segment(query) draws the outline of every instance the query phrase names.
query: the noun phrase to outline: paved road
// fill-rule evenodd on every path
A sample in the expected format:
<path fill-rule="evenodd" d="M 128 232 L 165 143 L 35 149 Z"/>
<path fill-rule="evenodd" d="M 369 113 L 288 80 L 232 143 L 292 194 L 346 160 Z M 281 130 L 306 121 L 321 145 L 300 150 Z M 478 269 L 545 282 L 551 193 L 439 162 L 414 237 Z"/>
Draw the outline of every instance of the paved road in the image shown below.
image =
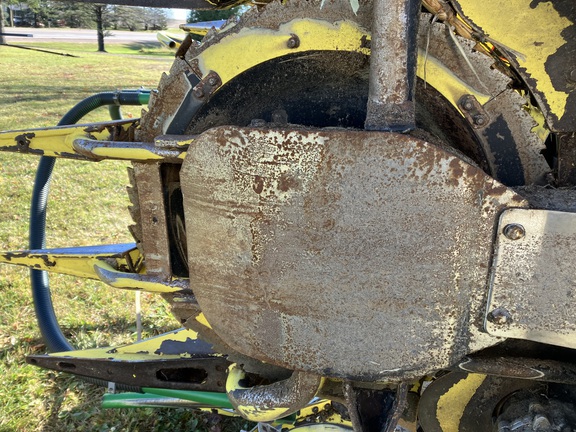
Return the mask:
<path fill-rule="evenodd" d="M 6 39 L 7 43 L 19 42 L 50 41 L 56 41 L 63 42 L 68 41 L 89 42 L 97 40 L 96 30 L 78 29 L 48 29 L 44 28 L 40 29 L 32 28 L 14 27 L 16 28 L 5 28 L 5 33 L 14 33 L 32 35 L 32 37 L 16 37 L 6 34 Z M 141 32 L 121 31 L 111 30 L 112 35 L 105 38 L 105 43 L 131 43 L 138 42 L 142 43 L 151 42 L 157 42 L 156 32 Z"/>

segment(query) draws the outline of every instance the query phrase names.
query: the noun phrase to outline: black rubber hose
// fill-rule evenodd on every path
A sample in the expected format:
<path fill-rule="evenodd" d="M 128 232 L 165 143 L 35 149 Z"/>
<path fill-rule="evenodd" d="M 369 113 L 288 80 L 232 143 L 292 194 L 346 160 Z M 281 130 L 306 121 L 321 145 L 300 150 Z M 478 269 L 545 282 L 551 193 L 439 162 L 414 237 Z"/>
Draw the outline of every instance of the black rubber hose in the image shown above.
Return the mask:
<path fill-rule="evenodd" d="M 48 274 L 44 271 L 32 269 L 30 273 L 32 293 L 36 316 L 40 331 L 49 351 L 54 352 L 75 350 L 63 334 L 56 317 L 50 291 Z M 29 249 L 42 249 L 46 247 L 46 212 L 51 178 L 56 159 L 52 157 L 42 156 L 38 166 L 32 196 L 29 231 Z M 107 92 L 96 94 L 85 99 L 72 108 L 59 122 L 57 126 L 71 125 L 76 123 L 88 113 L 102 106 L 109 105 L 145 105 L 148 101 L 150 92 L 146 90 L 127 90 L 129 91 Z M 96 380 L 89 380 L 97 384 L 106 386 L 107 382 Z M 122 386 L 123 390 L 133 391 L 138 390 L 132 387 Z"/>

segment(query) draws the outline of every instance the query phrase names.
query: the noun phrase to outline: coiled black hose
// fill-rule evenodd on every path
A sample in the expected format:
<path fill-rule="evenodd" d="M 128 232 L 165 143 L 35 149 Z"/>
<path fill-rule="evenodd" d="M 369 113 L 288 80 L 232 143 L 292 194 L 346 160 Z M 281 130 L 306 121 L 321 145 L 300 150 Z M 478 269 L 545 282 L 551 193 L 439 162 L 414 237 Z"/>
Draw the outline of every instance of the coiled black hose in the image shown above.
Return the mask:
<path fill-rule="evenodd" d="M 63 334 L 54 311 L 50 288 L 48 275 L 46 271 L 31 269 L 30 274 L 32 294 L 38 325 L 44 341 L 51 352 L 70 351 L 74 349 Z M 51 177 L 57 159 L 53 157 L 41 156 L 35 179 L 31 204 L 29 232 L 29 249 L 44 249 L 46 245 L 46 213 Z M 127 90 L 115 92 L 105 92 L 93 95 L 80 102 L 64 115 L 57 126 L 73 125 L 90 112 L 102 106 L 116 107 L 122 105 L 144 105 L 148 103 L 150 91 L 142 89 L 140 90 Z M 110 112 L 113 117 L 120 118 L 120 113 L 118 109 L 111 109 Z M 98 380 L 89 380 L 97 384 L 105 386 L 109 383 Z M 123 387 L 124 390 L 133 391 L 138 390 L 131 387 Z"/>

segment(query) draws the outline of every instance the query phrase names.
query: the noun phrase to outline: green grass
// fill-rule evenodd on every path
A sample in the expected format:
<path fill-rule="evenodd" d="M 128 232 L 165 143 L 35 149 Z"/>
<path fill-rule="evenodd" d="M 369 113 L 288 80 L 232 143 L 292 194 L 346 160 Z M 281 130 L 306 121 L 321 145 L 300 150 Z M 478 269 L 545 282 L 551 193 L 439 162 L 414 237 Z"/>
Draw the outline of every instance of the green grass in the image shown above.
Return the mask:
<path fill-rule="evenodd" d="M 2 379 L 0 390 L 0 431 L 93 431 L 218 430 L 222 428 L 220 420 L 210 417 L 197 417 L 194 412 L 179 410 L 102 410 L 99 403 L 104 390 L 63 374 L 55 373 L 27 365 L 24 360 L 27 354 L 47 352 L 35 323 L 27 270 L 0 264 L 0 372 Z M 123 54 L 98 54 L 87 51 L 78 51 L 81 58 L 65 57 L 0 46 L 0 130 L 52 126 L 77 102 L 93 93 L 124 88 L 155 88 L 162 72 L 168 70 L 172 59 L 163 56 L 146 58 Z M 126 228 L 129 222 L 125 189 L 127 182 L 126 163 L 110 162 L 91 163 L 60 160 L 56 166 L 51 190 L 48 213 L 47 242 L 48 247 L 73 246 L 132 241 Z M 56 312 L 64 331 L 74 346 L 85 348 L 130 342 L 135 340 L 134 293 L 119 292 L 98 283 L 58 275 L 50 277 Z M 0 248 L 4 251 L 27 248 L 29 202 L 38 159 L 34 156 L 0 152 Z M 167 331 L 178 326 L 165 303 L 154 295 L 144 294 L 143 299 L 143 322 L 146 336 Z M 140 107 L 129 107 L 123 111 L 126 116 L 140 116 Z M 61 45 L 42 44 L 45 49 L 69 49 Z M 90 118 L 106 120 L 107 111 L 101 111 Z"/>

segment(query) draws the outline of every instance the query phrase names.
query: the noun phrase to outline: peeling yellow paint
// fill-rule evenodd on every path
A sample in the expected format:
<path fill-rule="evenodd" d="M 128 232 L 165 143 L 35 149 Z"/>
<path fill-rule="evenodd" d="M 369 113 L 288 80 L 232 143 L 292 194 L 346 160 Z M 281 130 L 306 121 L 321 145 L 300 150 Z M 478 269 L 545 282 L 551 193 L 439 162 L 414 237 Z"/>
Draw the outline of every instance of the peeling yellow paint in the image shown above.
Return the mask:
<path fill-rule="evenodd" d="M 545 68 L 545 64 L 549 57 L 555 53 L 567 42 L 561 35 L 562 31 L 572 24 L 568 19 L 561 16 L 554 8 L 551 2 L 538 3 L 535 8 L 530 8 L 530 0 L 509 0 L 504 3 L 500 0 L 485 0 L 481 2 L 474 0 L 459 0 L 464 15 L 483 30 L 494 41 L 521 54 L 524 58 L 517 58 L 519 66 L 525 68 L 527 73 L 536 81 L 538 91 L 544 94 L 550 110 L 554 114 L 560 118 L 566 113 L 568 93 L 556 90 Z"/>
<path fill-rule="evenodd" d="M 459 381 L 452 386 L 447 393 L 443 394 L 438 400 L 436 417 L 443 432 L 458 432 L 461 419 L 464 413 L 466 407 L 472 397 L 486 378 L 486 375 L 474 374 L 469 374 L 467 377 Z"/>
<path fill-rule="evenodd" d="M 339 51 L 358 52 L 366 55 L 370 55 L 370 50 L 365 46 L 370 39 L 370 34 L 356 23 L 349 21 L 341 21 L 333 24 L 323 21 L 307 19 L 298 19 L 282 25 L 278 30 L 272 30 L 256 28 L 245 28 L 237 34 L 233 34 L 202 52 L 197 58 L 200 69 L 205 77 L 211 70 L 218 73 L 223 84 L 225 84 L 249 69 L 272 59 L 300 52 L 315 51 Z M 429 55 L 425 63 L 425 52 L 419 49 L 417 75 L 441 93 L 455 107 L 459 110 L 458 101 L 463 95 L 472 94 L 483 106 L 491 97 L 479 92 L 456 76 L 438 60 Z M 293 49 L 287 48 L 287 42 L 292 35 L 297 35 L 300 41 L 299 47 Z M 230 53 L 242 52 L 242 56 L 230 56 Z"/>

